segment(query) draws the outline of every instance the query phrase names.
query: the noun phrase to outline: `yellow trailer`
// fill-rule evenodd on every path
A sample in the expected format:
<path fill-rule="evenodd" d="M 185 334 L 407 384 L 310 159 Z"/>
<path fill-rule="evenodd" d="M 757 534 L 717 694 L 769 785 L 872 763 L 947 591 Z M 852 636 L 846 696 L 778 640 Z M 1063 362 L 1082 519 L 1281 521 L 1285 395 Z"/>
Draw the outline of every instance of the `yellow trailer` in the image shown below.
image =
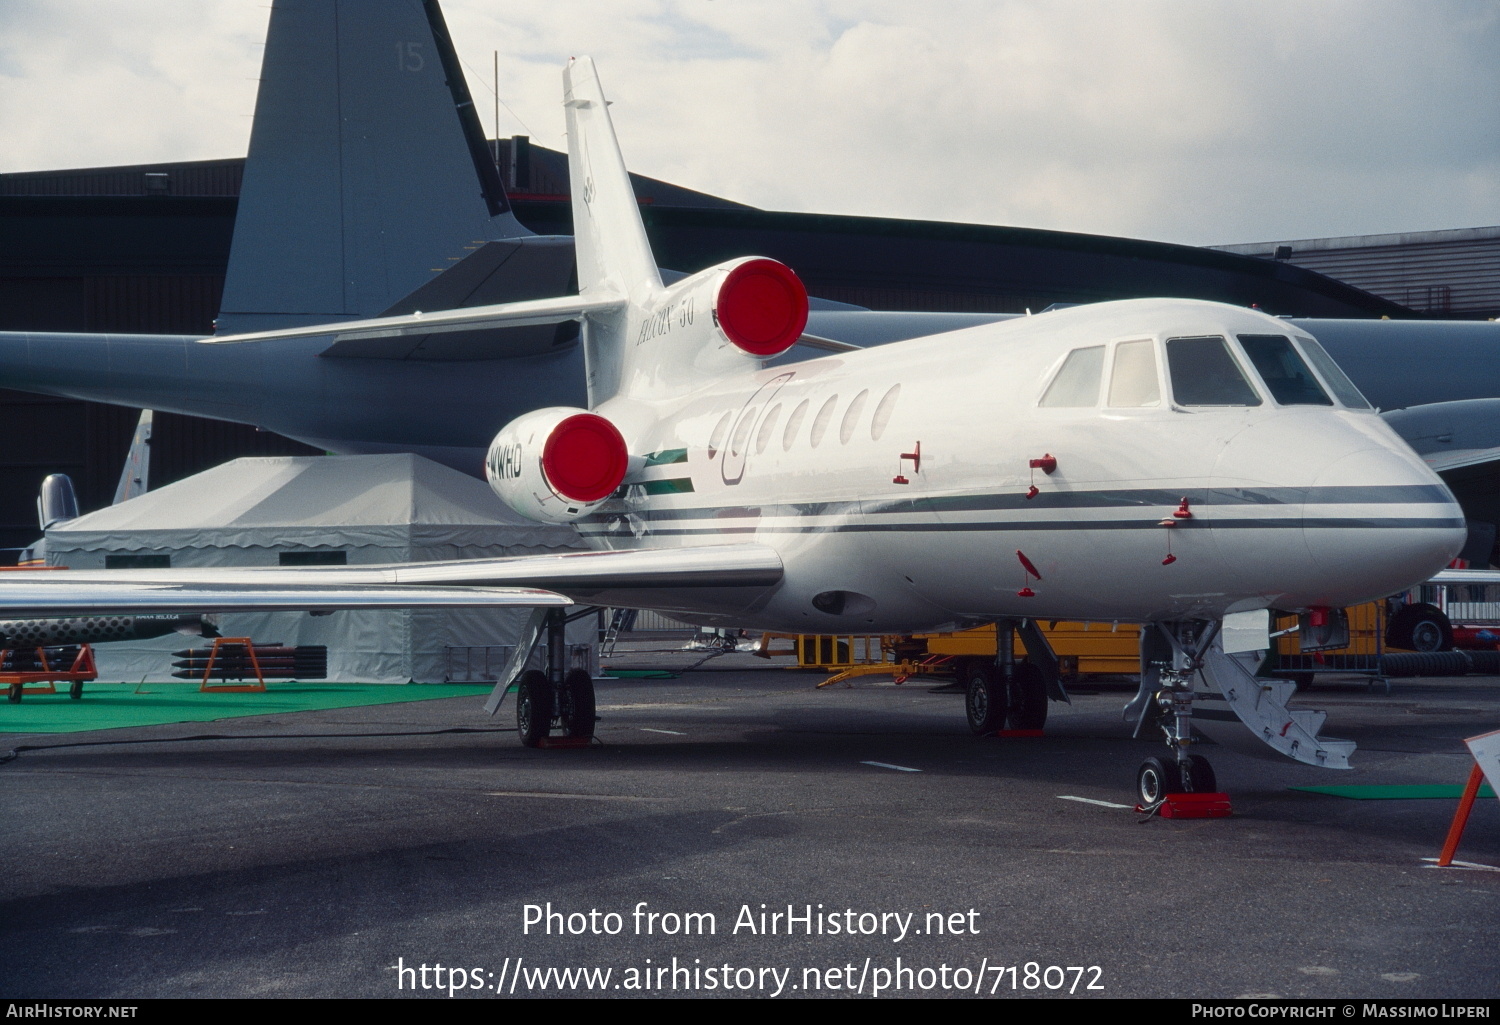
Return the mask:
<path fill-rule="evenodd" d="M 1138 647 L 1139 629 L 1138 625 L 1101 622 L 1039 621 L 1038 624 L 1058 659 L 1060 673 L 1064 678 L 1087 674 L 1128 674 L 1138 672 Z M 915 635 L 914 640 L 925 642 L 925 653 L 941 656 L 994 658 L 997 649 L 996 626 L 988 625 L 960 632 Z M 1018 638 L 1015 651 L 1018 658 L 1025 655 L 1024 642 Z"/>

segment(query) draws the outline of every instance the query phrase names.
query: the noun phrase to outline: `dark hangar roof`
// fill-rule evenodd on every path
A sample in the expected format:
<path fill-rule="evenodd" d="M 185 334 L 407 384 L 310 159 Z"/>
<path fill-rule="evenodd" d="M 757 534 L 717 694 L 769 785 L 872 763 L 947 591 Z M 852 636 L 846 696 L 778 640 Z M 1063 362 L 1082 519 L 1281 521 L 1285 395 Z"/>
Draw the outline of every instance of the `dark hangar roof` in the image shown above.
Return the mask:
<path fill-rule="evenodd" d="M 1259 307 L 1277 314 L 1335 317 L 1415 316 L 1409 308 L 1284 262 L 1189 246 L 1099 235 L 957 223 L 764 211 L 645 177 L 633 176 L 657 257 L 663 265 L 690 272 L 727 258 L 754 253 L 778 258 L 797 270 L 814 294 L 876 308 L 1016 312 L 1057 303 L 1154 296 L 1200 298 Z M 2 273 L 66 273 L 65 265 L 109 265 L 114 272 L 152 273 L 155 268 L 223 272 L 229 238 L 224 226 L 238 190 L 243 159 L 0 174 L 0 230 L 7 247 Z M 498 141 L 497 152 L 518 218 L 538 233 L 572 233 L 565 155 L 519 139 Z M 156 234 L 141 231 L 143 220 L 167 230 Z M 177 259 L 167 251 L 182 245 Z"/>

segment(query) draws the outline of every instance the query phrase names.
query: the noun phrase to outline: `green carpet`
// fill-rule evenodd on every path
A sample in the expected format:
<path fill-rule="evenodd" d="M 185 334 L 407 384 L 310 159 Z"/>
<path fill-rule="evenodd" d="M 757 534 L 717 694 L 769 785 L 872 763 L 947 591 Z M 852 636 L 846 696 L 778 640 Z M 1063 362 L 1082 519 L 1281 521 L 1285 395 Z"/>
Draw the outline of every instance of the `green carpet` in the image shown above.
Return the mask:
<path fill-rule="evenodd" d="M 1290 787 L 1289 789 L 1359 800 L 1440 799 L 1459 799 L 1464 791 L 1464 784 L 1425 784 L 1421 785 L 1384 785 L 1317 786 Z M 1494 798 L 1496 792 L 1486 783 L 1480 786 L 1479 796 Z"/>
<path fill-rule="evenodd" d="M 68 698 L 65 684 L 56 695 L 26 695 L 20 703 L 0 702 L 0 733 L 55 733 L 214 720 L 289 712 L 352 707 L 462 696 L 482 697 L 490 692 L 491 684 L 434 684 L 394 685 L 284 682 L 269 682 L 264 693 L 201 693 L 195 682 L 130 684 L 86 683 L 81 701 Z"/>

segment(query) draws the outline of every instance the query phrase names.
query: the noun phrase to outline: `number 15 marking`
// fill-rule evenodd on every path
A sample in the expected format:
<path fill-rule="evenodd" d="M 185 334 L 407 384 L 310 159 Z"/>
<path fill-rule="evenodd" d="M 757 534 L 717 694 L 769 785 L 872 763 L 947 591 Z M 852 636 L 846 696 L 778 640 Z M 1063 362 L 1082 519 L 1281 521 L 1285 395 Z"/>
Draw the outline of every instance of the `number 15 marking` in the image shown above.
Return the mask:
<path fill-rule="evenodd" d="M 425 61 L 420 51 L 422 44 L 415 42 L 396 42 L 397 69 L 412 72 L 419 72 L 425 67 Z"/>

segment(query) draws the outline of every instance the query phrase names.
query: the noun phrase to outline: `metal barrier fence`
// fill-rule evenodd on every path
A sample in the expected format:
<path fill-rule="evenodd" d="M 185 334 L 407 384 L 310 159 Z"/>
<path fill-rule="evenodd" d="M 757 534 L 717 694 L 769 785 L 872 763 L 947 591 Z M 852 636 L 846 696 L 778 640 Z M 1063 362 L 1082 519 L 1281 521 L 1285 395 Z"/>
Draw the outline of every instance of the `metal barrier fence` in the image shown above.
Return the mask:
<path fill-rule="evenodd" d="M 696 634 L 700 627 L 678 621 L 660 613 L 645 610 L 637 611 L 632 628 L 621 633 L 634 636 L 651 635 L 686 636 Z"/>
<path fill-rule="evenodd" d="M 497 681 L 516 645 L 445 646 L 445 683 L 492 683 Z M 574 644 L 569 646 L 569 668 L 584 668 L 594 675 L 598 674 L 595 644 Z M 525 668 L 541 668 L 545 653 L 539 643 L 534 649 Z"/>
<path fill-rule="evenodd" d="M 1462 625 L 1476 624 L 1489 625 L 1500 624 L 1500 584 L 1468 584 L 1440 585 L 1425 584 L 1419 588 L 1419 600 L 1434 605 L 1443 610 L 1451 622 Z"/>

